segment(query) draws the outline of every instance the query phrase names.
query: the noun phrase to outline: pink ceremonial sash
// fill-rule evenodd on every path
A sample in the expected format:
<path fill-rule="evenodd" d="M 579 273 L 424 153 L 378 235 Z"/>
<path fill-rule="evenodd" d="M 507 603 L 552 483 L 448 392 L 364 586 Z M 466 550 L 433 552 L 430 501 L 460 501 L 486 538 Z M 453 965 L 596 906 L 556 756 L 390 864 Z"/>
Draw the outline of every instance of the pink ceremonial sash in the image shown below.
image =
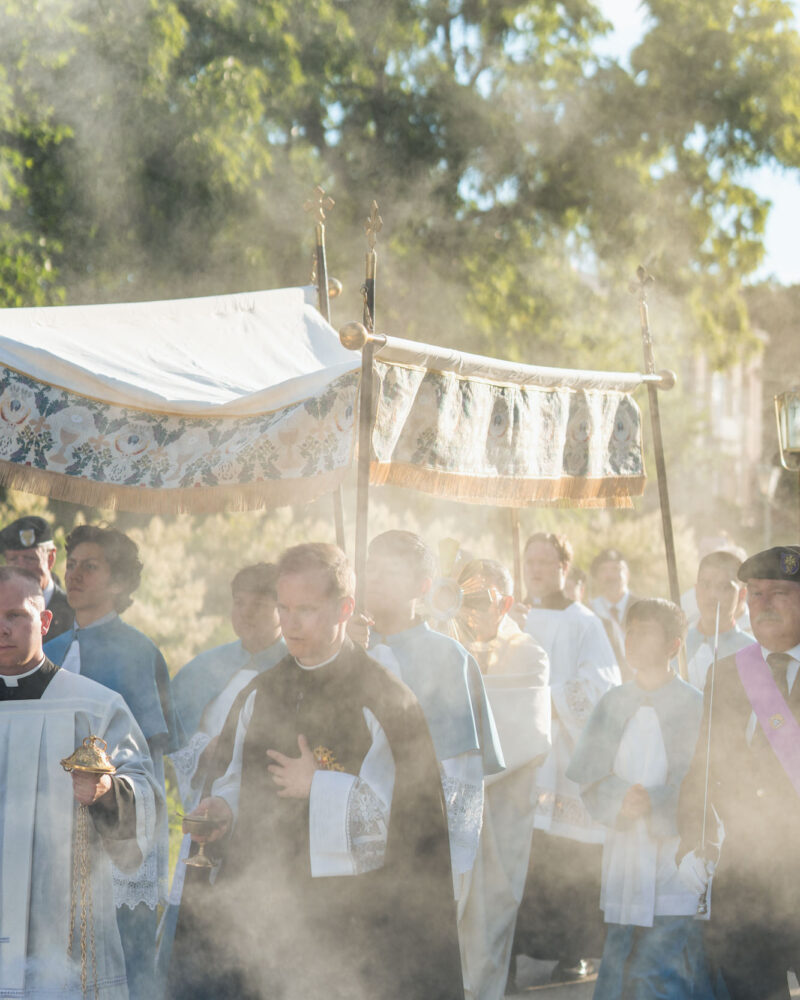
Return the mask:
<path fill-rule="evenodd" d="M 739 650 L 736 656 L 737 670 L 746 694 L 761 727 L 774 752 L 796 792 L 800 795 L 800 726 L 778 688 L 771 671 L 763 656 L 758 642 Z"/>

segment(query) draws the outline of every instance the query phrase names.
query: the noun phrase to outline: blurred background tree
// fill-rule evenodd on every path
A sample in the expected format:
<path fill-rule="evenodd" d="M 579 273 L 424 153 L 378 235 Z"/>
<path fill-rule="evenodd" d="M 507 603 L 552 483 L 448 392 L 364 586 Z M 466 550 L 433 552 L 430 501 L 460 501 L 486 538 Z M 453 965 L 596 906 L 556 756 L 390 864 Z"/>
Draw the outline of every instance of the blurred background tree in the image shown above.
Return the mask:
<path fill-rule="evenodd" d="M 800 162 L 800 46 L 789 5 L 775 0 L 712 0 L 699 6 L 680 0 L 649 0 L 646 32 L 627 65 L 595 54 L 593 44 L 609 29 L 591 0 L 394 0 L 378 5 L 366 0 L 120 0 L 110 5 L 92 0 L 2 0 L 0 10 L 0 294 L 6 304 L 144 299 L 294 284 L 306 278 L 310 246 L 298 209 L 312 184 L 321 182 L 338 200 L 330 228 L 332 266 L 354 289 L 360 281 L 361 224 L 373 197 L 379 198 L 386 223 L 382 281 L 383 323 L 399 333 L 513 358 L 599 367 L 630 366 L 639 354 L 619 325 L 630 313 L 626 281 L 641 260 L 657 275 L 673 306 L 669 333 L 685 347 L 696 340 L 723 362 L 751 333 L 740 286 L 760 263 L 766 204 L 737 179 L 743 168 L 770 161 L 795 169 Z"/>

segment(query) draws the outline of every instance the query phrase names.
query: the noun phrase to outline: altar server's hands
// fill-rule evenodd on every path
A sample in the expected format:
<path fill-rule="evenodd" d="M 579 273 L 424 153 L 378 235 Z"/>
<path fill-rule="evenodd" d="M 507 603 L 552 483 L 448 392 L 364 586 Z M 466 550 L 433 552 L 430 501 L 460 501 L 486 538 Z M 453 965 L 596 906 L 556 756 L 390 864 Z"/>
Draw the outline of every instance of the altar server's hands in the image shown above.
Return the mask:
<path fill-rule="evenodd" d="M 370 628 L 374 626 L 374 621 L 369 616 L 359 613 L 355 613 L 349 620 L 347 624 L 347 635 L 352 641 L 366 649 L 369 643 L 370 633 Z"/>
<path fill-rule="evenodd" d="M 643 785 L 637 783 L 631 786 L 624 797 L 620 811 L 620 817 L 629 820 L 635 820 L 646 816 L 650 813 L 652 806 L 649 794 Z"/>
<path fill-rule="evenodd" d="M 75 798 L 81 805 L 90 806 L 103 799 L 112 790 L 112 782 L 110 774 L 97 774 L 73 770 L 71 774 L 73 785 L 73 793 Z M 105 800 L 104 804 L 112 805 L 113 797 Z"/>

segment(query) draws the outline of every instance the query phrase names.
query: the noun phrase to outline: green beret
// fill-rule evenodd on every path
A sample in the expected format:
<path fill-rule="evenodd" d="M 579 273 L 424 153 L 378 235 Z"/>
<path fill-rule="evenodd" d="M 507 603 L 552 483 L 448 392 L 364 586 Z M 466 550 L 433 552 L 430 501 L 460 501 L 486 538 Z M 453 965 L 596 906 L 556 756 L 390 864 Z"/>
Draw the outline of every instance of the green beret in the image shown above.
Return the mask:
<path fill-rule="evenodd" d="M 791 545 L 787 546 L 777 546 L 753 555 L 743 562 L 738 571 L 738 578 L 745 582 L 753 578 L 760 579 L 783 580 L 800 583 L 800 546 Z"/>
<path fill-rule="evenodd" d="M 52 530 L 47 521 L 37 516 L 25 516 L 13 522 L 0 531 L 0 551 L 29 549 L 52 540 Z"/>

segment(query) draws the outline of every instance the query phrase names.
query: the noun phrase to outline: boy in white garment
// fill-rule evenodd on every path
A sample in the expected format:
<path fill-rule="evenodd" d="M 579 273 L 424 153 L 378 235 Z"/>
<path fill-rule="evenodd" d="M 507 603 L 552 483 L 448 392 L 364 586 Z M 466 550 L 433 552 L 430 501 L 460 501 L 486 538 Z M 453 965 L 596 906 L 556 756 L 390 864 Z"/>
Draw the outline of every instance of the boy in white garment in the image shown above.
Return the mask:
<path fill-rule="evenodd" d="M 670 662 L 677 654 L 686 630 L 685 616 L 677 606 L 663 599 L 646 599 L 633 604 L 626 617 L 625 653 L 636 679 L 607 692 L 597 704 L 579 740 L 567 771 L 568 778 L 580 784 L 582 798 L 593 818 L 608 827 L 603 856 L 601 907 L 608 928 L 594 1000 L 640 1000 L 668 996 L 673 1000 L 710 996 L 698 922 L 694 921 L 699 897 L 681 883 L 674 859 L 678 841 L 676 819 L 679 788 L 694 753 L 702 712 L 701 693 L 675 675 Z"/>

